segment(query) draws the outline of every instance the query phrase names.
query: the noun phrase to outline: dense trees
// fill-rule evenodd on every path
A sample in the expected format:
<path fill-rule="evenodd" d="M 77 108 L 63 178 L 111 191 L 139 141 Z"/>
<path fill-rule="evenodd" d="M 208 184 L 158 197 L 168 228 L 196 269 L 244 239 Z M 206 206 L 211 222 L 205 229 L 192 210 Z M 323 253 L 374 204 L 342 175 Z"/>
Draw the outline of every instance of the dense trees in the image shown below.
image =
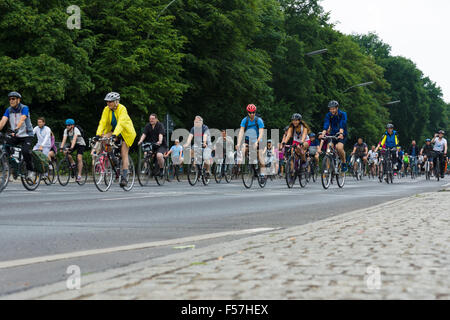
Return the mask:
<path fill-rule="evenodd" d="M 157 112 L 161 117 L 169 111 L 178 127 L 190 127 L 195 114 L 201 114 L 209 126 L 220 128 L 237 128 L 247 103 L 255 103 L 269 128 L 281 128 L 287 125 L 292 112 L 300 112 L 315 131 L 320 130 L 329 99 L 338 99 L 349 114 L 350 142 L 361 136 L 370 143 L 376 143 L 388 121 L 394 122 L 404 140 L 419 139 L 429 136 L 438 128 L 447 128 L 449 108 L 442 98 L 441 89 L 421 72 L 412 61 L 402 57 L 392 57 L 390 46 L 382 42 L 376 34 L 347 36 L 336 31 L 317 0 L 177 0 L 161 14 L 170 1 L 148 0 L 89 1 L 85 0 L 14 1 L 0 0 L 0 93 L 5 98 L 8 91 L 17 90 L 23 94 L 25 103 L 30 104 L 34 122 L 37 115 L 44 115 L 59 137 L 64 118 L 74 117 L 90 135 L 94 133 L 101 110 L 104 106 L 103 97 L 109 90 L 120 92 L 137 128 L 142 127 L 150 112 Z M 67 7 L 74 4 L 81 8 L 81 29 L 67 29 Z M 324 55 L 306 56 L 308 52 L 324 48 L 329 49 Z M 346 89 L 359 83 L 373 81 L 371 86 Z M 384 105 L 391 100 L 402 100 L 400 104 L 389 106 Z"/>

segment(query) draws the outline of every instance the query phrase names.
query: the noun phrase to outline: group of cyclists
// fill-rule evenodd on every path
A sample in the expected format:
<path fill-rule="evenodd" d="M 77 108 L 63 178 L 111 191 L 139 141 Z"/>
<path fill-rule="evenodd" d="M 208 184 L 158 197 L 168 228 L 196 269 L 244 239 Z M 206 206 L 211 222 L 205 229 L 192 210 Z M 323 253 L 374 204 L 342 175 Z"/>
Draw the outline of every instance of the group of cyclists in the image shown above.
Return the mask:
<path fill-rule="evenodd" d="M 200 150 L 202 166 L 206 176 L 210 177 L 213 161 L 219 154 L 221 159 L 230 159 L 238 166 L 245 164 L 251 154 L 255 155 L 252 164 L 258 166 L 257 177 L 262 181 L 275 172 L 282 175 L 284 170 L 292 172 L 293 161 L 298 161 L 298 174 L 308 171 L 307 165 L 311 162 L 319 169 L 319 155 L 332 152 L 336 159 L 340 172 L 346 173 L 349 169 L 356 172 L 358 163 L 375 176 L 379 171 L 380 150 L 391 150 L 394 169 L 398 171 L 403 167 L 403 172 L 410 168 L 412 162 L 417 165 L 420 171 L 426 161 L 430 162 L 432 169 L 438 161 L 441 169 L 439 173 L 443 178 L 447 159 L 447 141 L 444 137 L 445 132 L 441 130 L 432 139 L 428 139 L 420 150 L 414 140 L 405 154 L 400 148 L 398 135 L 392 124 L 388 124 L 380 142 L 369 150 L 367 145 L 360 137 L 354 147 L 348 160 L 344 147 L 348 137 L 347 122 L 347 113 L 341 110 L 338 102 L 333 100 L 328 103 L 329 112 L 325 115 L 322 131 L 316 134 L 312 132 L 311 127 L 299 113 L 294 113 L 289 124 L 284 130 L 283 138 L 278 145 L 269 140 L 263 146 L 265 125 L 263 120 L 257 113 L 257 107 L 250 103 L 246 108 L 247 115 L 241 120 L 236 145 L 233 137 L 228 136 L 226 130 L 222 129 L 222 136 L 212 144 L 210 131 L 201 116 L 197 116 L 186 140 L 182 145 L 178 139 L 169 150 L 164 126 L 158 119 L 157 114 L 151 114 L 141 136 L 138 141 L 139 146 L 149 142 L 155 147 L 151 150 L 155 156 L 156 170 L 153 174 L 162 177 L 164 173 L 164 163 L 169 156 L 175 165 L 183 165 L 185 157 L 194 158 L 194 152 Z M 33 166 L 32 151 L 42 152 L 50 161 L 56 157 L 57 150 L 54 135 L 51 129 L 45 125 L 45 118 L 41 117 L 37 119 L 37 126 L 33 128 L 30 116 L 30 108 L 22 103 L 22 96 L 17 92 L 9 92 L 8 97 L 10 106 L 6 110 L 0 122 L 0 132 L 9 122 L 10 132 L 3 143 L 9 147 L 4 149 L 7 154 L 11 152 L 11 147 L 20 147 L 27 172 L 25 179 L 32 181 L 37 178 Z M 116 92 L 109 92 L 104 99 L 107 104 L 103 110 L 95 136 L 89 142 L 93 159 L 105 149 L 109 140 L 119 149 L 121 161 L 121 172 L 120 186 L 126 188 L 130 174 L 129 151 L 137 136 L 134 126 L 125 106 L 120 103 L 120 94 Z M 62 142 L 59 151 L 69 156 L 71 165 L 77 169 L 77 181 L 82 180 L 83 154 L 89 146 L 80 126 L 76 125 L 75 119 L 66 119 Z M 70 155 L 76 151 L 75 161 Z M 35 135 L 38 142 L 33 146 Z M 322 174 L 328 170 L 322 168 Z M 185 155 L 187 149 L 191 150 Z"/>

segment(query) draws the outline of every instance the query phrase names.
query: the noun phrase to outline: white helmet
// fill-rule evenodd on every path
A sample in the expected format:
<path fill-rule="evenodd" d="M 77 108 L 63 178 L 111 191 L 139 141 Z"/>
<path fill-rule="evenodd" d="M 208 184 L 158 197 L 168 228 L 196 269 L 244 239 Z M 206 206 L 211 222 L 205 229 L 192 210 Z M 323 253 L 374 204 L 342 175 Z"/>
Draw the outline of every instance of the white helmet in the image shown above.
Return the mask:
<path fill-rule="evenodd" d="M 120 94 L 116 92 L 112 92 L 108 93 L 104 99 L 106 101 L 115 101 L 120 100 Z"/>

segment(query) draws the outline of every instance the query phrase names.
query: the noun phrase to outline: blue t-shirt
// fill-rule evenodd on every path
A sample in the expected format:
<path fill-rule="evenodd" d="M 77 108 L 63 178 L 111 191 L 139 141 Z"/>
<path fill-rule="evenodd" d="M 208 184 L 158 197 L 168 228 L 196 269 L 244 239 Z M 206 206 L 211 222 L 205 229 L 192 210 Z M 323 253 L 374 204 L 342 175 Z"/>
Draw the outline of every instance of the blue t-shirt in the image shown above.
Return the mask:
<path fill-rule="evenodd" d="M 249 117 L 245 117 L 241 122 L 241 127 L 245 127 L 248 119 L 247 131 L 245 133 L 245 137 L 249 139 L 251 141 L 255 141 L 258 139 L 259 135 L 259 131 L 257 127 L 256 122 L 258 123 L 259 129 L 264 128 L 264 123 L 262 119 L 258 117 L 251 121 Z"/>
<path fill-rule="evenodd" d="M 173 157 L 178 158 L 179 158 L 182 151 L 183 151 L 183 148 L 180 143 L 178 146 L 175 145 L 171 147 L 170 151 L 172 151 L 172 153 Z"/>
<path fill-rule="evenodd" d="M 338 110 L 338 114 L 334 115 L 330 112 L 327 113 L 324 122 L 323 130 L 328 130 L 331 126 L 330 134 L 332 135 L 336 135 L 342 128 L 344 131 L 344 136 L 347 136 L 347 113 L 340 110 Z"/>
<path fill-rule="evenodd" d="M 320 144 L 318 139 L 316 138 L 314 141 L 310 140 L 310 146 L 313 147 L 319 146 L 319 144 Z"/>

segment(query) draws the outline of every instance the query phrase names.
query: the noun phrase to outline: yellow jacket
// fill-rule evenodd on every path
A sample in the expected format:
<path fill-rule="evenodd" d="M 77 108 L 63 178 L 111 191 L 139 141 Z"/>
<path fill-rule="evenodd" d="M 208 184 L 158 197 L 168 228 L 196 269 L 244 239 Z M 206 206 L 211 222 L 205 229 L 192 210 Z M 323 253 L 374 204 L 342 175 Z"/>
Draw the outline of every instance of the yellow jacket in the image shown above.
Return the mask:
<path fill-rule="evenodd" d="M 132 121 L 127 112 L 127 108 L 120 103 L 115 111 L 115 115 L 117 122 L 117 124 L 113 134 L 117 136 L 121 135 L 126 143 L 129 147 L 133 144 L 136 137 L 136 132 L 133 125 Z M 112 111 L 106 106 L 103 111 L 101 119 L 96 134 L 100 135 L 108 133 L 112 131 L 112 127 L 111 123 L 112 119 Z"/>

